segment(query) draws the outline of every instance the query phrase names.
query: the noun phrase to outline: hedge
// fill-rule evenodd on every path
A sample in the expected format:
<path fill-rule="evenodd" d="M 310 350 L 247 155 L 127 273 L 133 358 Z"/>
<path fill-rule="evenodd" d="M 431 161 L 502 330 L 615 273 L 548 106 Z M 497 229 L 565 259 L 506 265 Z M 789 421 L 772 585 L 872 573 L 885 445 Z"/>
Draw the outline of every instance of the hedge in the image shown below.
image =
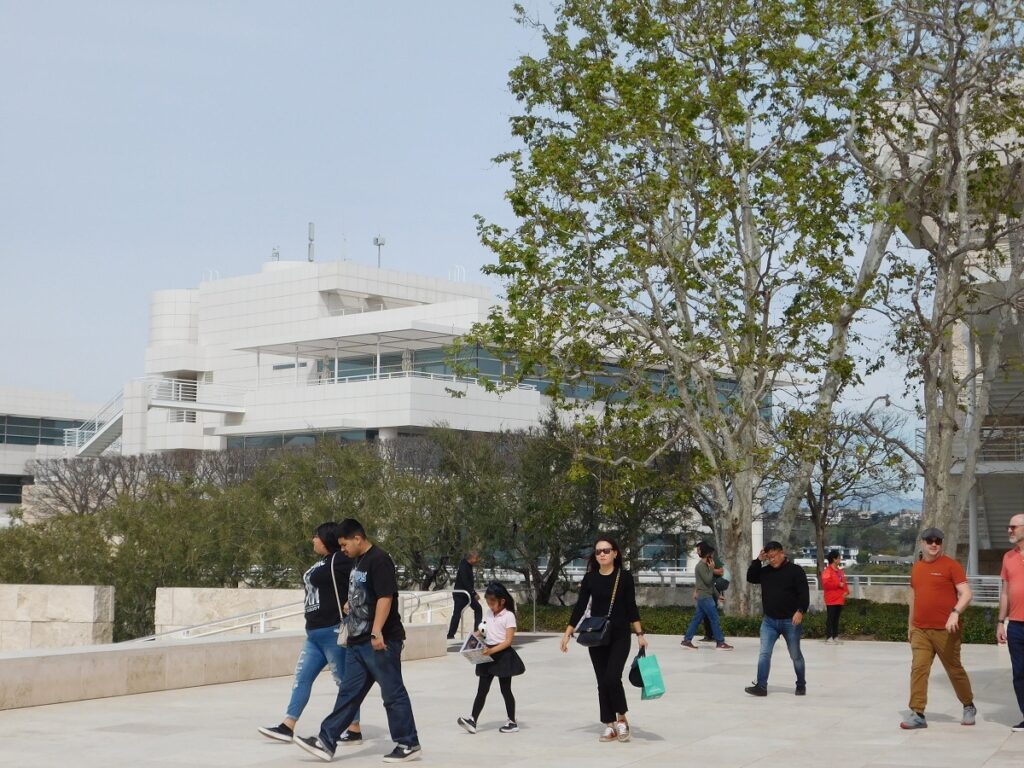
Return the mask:
<path fill-rule="evenodd" d="M 859 599 L 848 599 L 840 620 L 841 636 L 847 639 L 893 641 L 906 641 L 907 605 L 880 603 Z M 682 635 L 694 614 L 694 607 L 641 607 L 644 629 L 653 634 Z M 994 628 L 997 616 L 995 608 L 969 607 L 962 618 L 964 643 L 995 644 Z M 571 607 L 551 606 L 537 606 L 537 631 L 563 631 L 571 614 Z M 731 637 L 755 637 L 759 635 L 761 616 L 742 617 L 725 614 L 721 617 L 724 634 Z M 824 638 L 825 613 L 812 610 L 804 620 L 804 637 L 809 639 Z M 523 603 L 518 606 L 521 629 L 532 627 L 532 603 Z"/>

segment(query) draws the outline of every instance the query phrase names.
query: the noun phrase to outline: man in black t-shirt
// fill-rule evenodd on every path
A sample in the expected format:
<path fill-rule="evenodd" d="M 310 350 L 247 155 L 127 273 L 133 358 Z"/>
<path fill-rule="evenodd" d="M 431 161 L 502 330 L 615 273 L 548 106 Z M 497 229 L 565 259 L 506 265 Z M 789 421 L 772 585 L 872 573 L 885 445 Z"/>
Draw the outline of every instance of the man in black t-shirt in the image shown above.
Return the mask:
<path fill-rule="evenodd" d="M 479 561 L 479 556 L 477 552 L 470 550 L 462 560 L 457 568 L 454 586 L 454 609 L 447 636 L 448 639 L 454 639 L 462 613 L 467 606 L 471 606 L 474 617 L 473 632 L 477 629 L 482 619 L 482 607 L 479 601 L 479 597 L 474 588 L 474 573 L 473 568 Z"/>
<path fill-rule="evenodd" d="M 344 677 L 333 711 L 323 722 L 318 737 L 295 737 L 295 744 L 326 762 L 332 759 L 341 734 L 353 720 L 363 700 L 374 683 L 379 685 L 386 710 L 391 738 L 397 743 L 395 749 L 383 758 L 384 762 L 402 762 L 419 758 L 421 753 L 410 700 L 402 678 L 401 657 L 405 636 L 397 605 L 398 593 L 396 568 L 390 556 L 368 540 L 363 525 L 350 517 L 338 525 L 339 543 L 343 551 L 354 560 L 348 591 L 348 659 Z"/>

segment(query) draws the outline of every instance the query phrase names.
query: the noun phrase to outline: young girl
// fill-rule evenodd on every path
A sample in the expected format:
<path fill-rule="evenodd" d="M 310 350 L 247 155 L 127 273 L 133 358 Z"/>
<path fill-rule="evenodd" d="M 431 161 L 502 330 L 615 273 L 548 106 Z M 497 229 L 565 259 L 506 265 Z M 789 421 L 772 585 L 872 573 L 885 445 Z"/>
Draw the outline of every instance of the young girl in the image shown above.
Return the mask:
<path fill-rule="evenodd" d="M 525 666 L 516 651 L 511 647 L 516 629 L 515 607 L 513 599 L 504 585 L 493 581 L 485 590 L 485 600 L 487 604 L 483 619 L 476 634 L 485 644 L 484 655 L 491 657 L 493 661 L 476 665 L 476 674 L 479 678 L 477 695 L 474 701 L 471 716 L 458 718 L 458 724 L 471 734 L 477 732 L 477 720 L 484 706 L 488 692 L 495 677 L 499 678 L 499 685 L 505 704 L 508 721 L 498 729 L 503 733 L 513 733 L 518 731 L 515 712 L 515 700 L 511 688 L 511 678 L 525 672 Z"/>

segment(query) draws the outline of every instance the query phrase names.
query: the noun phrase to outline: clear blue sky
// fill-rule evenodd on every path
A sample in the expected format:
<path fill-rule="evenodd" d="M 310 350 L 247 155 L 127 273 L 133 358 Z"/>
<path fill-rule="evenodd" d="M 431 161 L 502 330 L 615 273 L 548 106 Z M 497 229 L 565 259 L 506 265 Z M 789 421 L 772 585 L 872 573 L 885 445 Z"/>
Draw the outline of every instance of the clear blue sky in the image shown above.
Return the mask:
<path fill-rule="evenodd" d="M 509 176 L 489 159 L 511 146 L 507 119 L 517 108 L 506 87 L 508 71 L 520 55 L 539 46 L 538 36 L 513 22 L 511 0 L 375 1 L 316 0 L 293 3 L 246 0 L 0 0 L 0 247 L 4 308 L 0 337 L 0 386 L 69 389 L 85 400 L 103 401 L 142 370 L 151 291 L 196 286 L 210 269 L 227 276 L 256 272 L 277 245 L 283 259 L 305 259 L 307 222 L 316 222 L 317 258 L 376 262 L 373 236 L 385 235 L 384 265 L 443 277 L 458 263 L 472 282 L 490 257 L 477 240 L 473 214 L 508 221 L 503 196 Z M 526 6 L 546 9 L 544 0 Z"/>

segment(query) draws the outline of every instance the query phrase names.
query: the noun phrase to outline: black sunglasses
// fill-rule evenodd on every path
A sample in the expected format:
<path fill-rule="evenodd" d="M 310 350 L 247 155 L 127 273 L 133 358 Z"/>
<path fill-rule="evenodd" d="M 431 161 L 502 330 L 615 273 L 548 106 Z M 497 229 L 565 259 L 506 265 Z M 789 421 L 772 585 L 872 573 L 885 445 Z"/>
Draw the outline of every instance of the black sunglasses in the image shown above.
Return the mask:
<path fill-rule="evenodd" d="M 938 544 L 942 545 L 943 538 L 929 537 L 923 540 L 928 544 L 933 545 Z"/>

